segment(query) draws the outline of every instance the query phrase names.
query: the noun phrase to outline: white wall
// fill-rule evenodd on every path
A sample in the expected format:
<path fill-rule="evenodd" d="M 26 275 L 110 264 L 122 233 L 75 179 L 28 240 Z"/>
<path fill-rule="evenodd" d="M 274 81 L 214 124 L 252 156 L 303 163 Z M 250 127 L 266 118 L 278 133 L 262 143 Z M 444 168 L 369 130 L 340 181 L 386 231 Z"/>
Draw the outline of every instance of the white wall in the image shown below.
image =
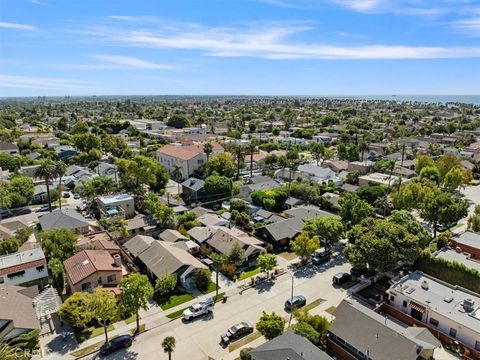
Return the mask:
<path fill-rule="evenodd" d="M 22 275 L 24 276 L 18 276 L 13 278 L 9 278 L 8 275 L 2 275 L 4 284 L 8 284 L 17 285 L 36 280 L 48 277 L 48 272 L 47 265 L 45 265 L 43 270 L 42 271 L 38 271 L 35 267 L 28 269 L 25 270 L 25 274 Z"/>

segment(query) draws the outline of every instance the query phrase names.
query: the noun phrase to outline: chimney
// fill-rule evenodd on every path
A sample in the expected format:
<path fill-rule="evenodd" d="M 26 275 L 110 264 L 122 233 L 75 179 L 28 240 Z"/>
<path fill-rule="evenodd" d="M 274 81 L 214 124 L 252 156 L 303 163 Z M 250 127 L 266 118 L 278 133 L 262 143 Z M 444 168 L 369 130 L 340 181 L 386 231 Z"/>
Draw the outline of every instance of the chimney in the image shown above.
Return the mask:
<path fill-rule="evenodd" d="M 462 253 L 462 249 L 458 246 L 456 248 L 455 246 L 455 251 L 458 253 Z"/>
<path fill-rule="evenodd" d="M 428 281 L 424 280 L 423 279 L 421 286 L 422 289 L 427 290 L 429 289 L 429 286 Z"/>
<path fill-rule="evenodd" d="M 115 266 L 120 267 L 121 267 L 121 258 L 120 254 L 114 254 L 113 257 Z"/>

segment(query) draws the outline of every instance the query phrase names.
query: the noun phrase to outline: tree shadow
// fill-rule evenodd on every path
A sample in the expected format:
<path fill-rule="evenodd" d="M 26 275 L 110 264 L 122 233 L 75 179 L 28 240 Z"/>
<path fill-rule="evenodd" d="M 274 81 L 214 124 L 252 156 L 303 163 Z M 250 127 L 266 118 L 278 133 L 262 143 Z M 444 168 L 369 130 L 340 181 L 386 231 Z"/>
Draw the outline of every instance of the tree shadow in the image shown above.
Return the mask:
<path fill-rule="evenodd" d="M 129 349 L 122 349 L 118 351 L 117 351 L 105 356 L 103 356 L 98 353 L 91 359 L 98 359 L 119 360 L 135 360 L 139 358 L 138 353 Z"/>
<path fill-rule="evenodd" d="M 46 345 L 48 352 L 55 352 L 63 355 L 68 353 L 76 349 L 78 345 L 75 337 L 72 332 L 69 332 L 65 340 L 61 333 L 56 336 L 49 341 Z"/>
<path fill-rule="evenodd" d="M 264 293 L 270 291 L 274 284 L 274 281 L 270 279 L 269 279 L 255 286 L 256 289 L 259 294 Z"/>

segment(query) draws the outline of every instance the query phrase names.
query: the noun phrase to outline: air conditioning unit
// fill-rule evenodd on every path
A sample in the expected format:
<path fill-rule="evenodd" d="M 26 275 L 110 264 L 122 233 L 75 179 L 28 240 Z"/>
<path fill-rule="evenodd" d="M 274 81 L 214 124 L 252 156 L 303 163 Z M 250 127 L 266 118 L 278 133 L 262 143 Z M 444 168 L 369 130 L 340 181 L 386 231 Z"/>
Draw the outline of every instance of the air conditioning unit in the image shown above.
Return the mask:
<path fill-rule="evenodd" d="M 423 280 L 421 284 L 421 288 L 425 290 L 428 290 L 429 289 L 429 285 L 428 281 L 424 280 Z"/>

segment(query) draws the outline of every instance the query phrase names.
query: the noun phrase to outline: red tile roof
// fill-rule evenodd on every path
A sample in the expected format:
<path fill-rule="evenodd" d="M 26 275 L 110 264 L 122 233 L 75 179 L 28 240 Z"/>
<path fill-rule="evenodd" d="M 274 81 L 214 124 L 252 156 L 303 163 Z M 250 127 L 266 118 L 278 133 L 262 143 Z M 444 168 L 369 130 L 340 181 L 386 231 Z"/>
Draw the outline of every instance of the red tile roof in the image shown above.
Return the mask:
<path fill-rule="evenodd" d="M 121 268 L 115 265 L 113 257 L 105 250 L 82 250 L 64 261 L 64 265 L 67 275 L 72 283 L 74 285 L 91 275 L 99 271 L 117 271 L 121 272 Z"/>
<path fill-rule="evenodd" d="M 157 152 L 173 157 L 178 158 L 182 160 L 189 160 L 200 154 L 204 153 L 203 150 L 203 144 L 178 145 L 172 144 L 168 144 L 157 150 Z M 218 152 L 222 150 L 221 145 L 215 142 L 212 142 L 213 152 Z"/>

